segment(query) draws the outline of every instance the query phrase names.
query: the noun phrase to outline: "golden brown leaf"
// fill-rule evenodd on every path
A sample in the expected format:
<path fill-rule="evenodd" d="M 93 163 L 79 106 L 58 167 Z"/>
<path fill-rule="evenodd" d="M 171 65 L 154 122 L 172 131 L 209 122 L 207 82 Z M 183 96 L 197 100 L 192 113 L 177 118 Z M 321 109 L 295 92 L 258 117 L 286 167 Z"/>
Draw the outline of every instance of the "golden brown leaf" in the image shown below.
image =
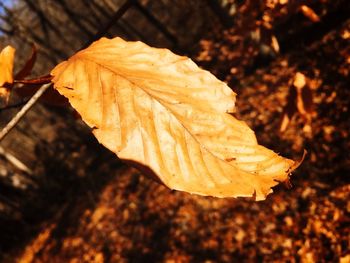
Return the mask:
<path fill-rule="evenodd" d="M 12 86 L 13 80 L 13 74 L 14 58 L 15 50 L 14 48 L 10 46 L 6 46 L 0 53 L 0 98 L 3 98 L 6 104 L 8 103 L 10 94 L 10 90 Z"/>
<path fill-rule="evenodd" d="M 85 122 L 90 126 L 99 142 L 115 153 L 122 159 L 126 160 L 142 170 L 159 177 L 162 182 L 170 188 L 198 194 L 221 197 L 254 196 L 259 200 L 263 199 L 272 191 L 271 187 L 286 179 L 295 165 L 293 161 L 279 156 L 272 151 L 258 144 L 253 131 L 243 122 L 236 119 L 230 114 L 234 111 L 235 93 L 225 84 L 206 71 L 201 69 L 188 58 L 176 55 L 168 50 L 152 48 L 140 42 L 127 42 L 119 38 L 110 39 L 102 38 L 86 49 L 79 52 L 66 61 L 58 65 L 52 72 L 55 87 L 60 93 L 68 98 L 71 104 L 80 114 Z"/>
<path fill-rule="evenodd" d="M 294 115 L 298 112 L 303 118 L 306 122 L 306 126 L 304 128 L 308 126 L 311 121 L 311 118 L 313 114 L 313 95 L 312 91 L 307 83 L 307 79 L 305 75 L 298 71 L 294 77 L 292 86 L 290 86 L 289 91 L 287 98 L 287 103 L 284 108 L 282 120 L 280 126 L 280 132 L 284 132 L 287 128 L 290 122 Z"/>
<path fill-rule="evenodd" d="M 13 83 L 13 74 L 14 58 L 15 50 L 14 48 L 10 46 L 6 46 L 0 53 L 0 86 L 2 86 L 6 83 L 10 83 L 9 84 Z"/>
<path fill-rule="evenodd" d="M 300 8 L 300 9 L 305 16 L 313 22 L 319 22 L 320 20 L 319 16 L 314 12 L 314 10 L 309 7 L 305 5 L 302 5 Z"/>

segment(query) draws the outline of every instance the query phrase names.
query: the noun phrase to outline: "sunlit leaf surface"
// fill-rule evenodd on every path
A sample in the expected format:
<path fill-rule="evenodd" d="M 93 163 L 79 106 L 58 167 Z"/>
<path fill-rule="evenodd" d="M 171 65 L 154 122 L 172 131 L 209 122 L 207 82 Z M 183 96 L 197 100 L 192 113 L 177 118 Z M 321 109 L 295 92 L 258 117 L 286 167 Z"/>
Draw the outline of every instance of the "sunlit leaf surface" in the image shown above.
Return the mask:
<path fill-rule="evenodd" d="M 271 187 L 282 181 L 286 180 L 294 165 L 293 161 L 279 156 L 272 151 L 258 144 L 253 131 L 243 122 L 230 115 L 234 110 L 235 94 L 230 88 L 207 71 L 201 69 L 188 58 L 176 55 L 166 49 L 152 48 L 141 42 L 127 42 L 119 38 L 110 39 L 102 38 L 86 49 L 77 53 L 68 60 L 58 65 L 52 72 L 55 87 L 60 93 L 68 98 L 71 104 L 81 115 L 84 121 L 91 127 L 96 138 L 106 147 L 144 172 L 157 177 L 169 188 L 204 195 L 222 197 L 255 196 L 257 200 L 262 200 L 272 191 Z"/>

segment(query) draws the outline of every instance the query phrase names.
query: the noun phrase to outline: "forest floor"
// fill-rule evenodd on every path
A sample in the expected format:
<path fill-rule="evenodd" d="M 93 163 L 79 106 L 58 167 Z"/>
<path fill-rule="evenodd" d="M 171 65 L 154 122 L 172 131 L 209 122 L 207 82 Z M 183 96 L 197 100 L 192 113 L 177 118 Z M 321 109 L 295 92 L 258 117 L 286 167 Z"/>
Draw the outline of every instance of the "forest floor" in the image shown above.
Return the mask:
<path fill-rule="evenodd" d="M 4 262 L 11 262 L 14 258 L 19 262 L 234 262 L 350 262 L 350 216 L 350 153 L 350 124 L 349 120 L 350 90 L 349 72 L 350 66 L 349 48 L 350 32 L 350 20 L 325 35 L 315 43 L 279 56 L 264 67 L 256 68 L 252 72 L 235 77 L 236 69 L 227 68 L 220 73 L 217 64 L 226 64 L 222 61 L 213 61 L 209 55 L 201 65 L 227 81 L 237 94 L 237 117 L 246 122 L 255 130 L 259 143 L 289 158 L 300 159 L 305 148 L 308 152 L 303 163 L 290 177 L 291 185 L 278 185 L 265 201 L 257 202 L 247 199 L 222 199 L 193 195 L 168 189 L 139 174 L 136 170 L 116 163 L 113 176 L 110 172 L 111 166 L 103 165 L 99 169 L 99 177 L 94 177 L 81 189 L 66 185 L 70 192 L 65 194 L 61 203 L 53 208 L 56 212 L 41 224 L 31 239 L 23 241 L 4 258 Z M 280 132 L 280 124 L 293 80 L 298 72 L 306 77 L 306 84 L 311 92 L 310 112 L 306 116 L 297 111 L 284 132 Z M 227 44 L 212 38 L 210 48 L 223 51 Z M 201 63 L 201 54 L 201 50 L 196 58 Z"/>

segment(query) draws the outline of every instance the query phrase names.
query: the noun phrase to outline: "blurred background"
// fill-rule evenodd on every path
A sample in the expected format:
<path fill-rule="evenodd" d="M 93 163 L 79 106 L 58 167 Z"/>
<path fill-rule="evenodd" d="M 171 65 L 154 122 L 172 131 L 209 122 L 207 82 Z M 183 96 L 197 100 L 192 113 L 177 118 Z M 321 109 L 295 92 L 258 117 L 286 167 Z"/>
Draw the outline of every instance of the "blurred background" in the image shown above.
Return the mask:
<path fill-rule="evenodd" d="M 119 36 L 127 40 L 140 40 L 152 46 L 169 48 L 176 53 L 188 56 L 203 68 L 208 70 L 227 83 L 238 95 L 236 116 L 253 128 L 260 143 L 289 158 L 300 159 L 305 148 L 308 152 L 303 164 L 292 175 L 290 184 L 277 186 L 267 200 L 258 203 L 248 199 L 223 199 L 204 197 L 169 190 L 123 164 L 111 153 L 96 141 L 89 130 L 70 108 L 38 103 L 0 144 L 0 262 L 275 262 L 350 262 L 350 191 L 349 120 L 350 88 L 350 2 L 346 0 L 171 0 L 73 0 L 0 0 L 0 49 L 10 44 L 16 48 L 16 72 L 30 56 L 33 43 L 38 48 L 38 57 L 31 77 L 48 74 L 55 65 L 102 36 L 111 37 Z M 4 127 L 27 100 L 12 94 L 8 105 L 0 100 L 0 127 Z"/>

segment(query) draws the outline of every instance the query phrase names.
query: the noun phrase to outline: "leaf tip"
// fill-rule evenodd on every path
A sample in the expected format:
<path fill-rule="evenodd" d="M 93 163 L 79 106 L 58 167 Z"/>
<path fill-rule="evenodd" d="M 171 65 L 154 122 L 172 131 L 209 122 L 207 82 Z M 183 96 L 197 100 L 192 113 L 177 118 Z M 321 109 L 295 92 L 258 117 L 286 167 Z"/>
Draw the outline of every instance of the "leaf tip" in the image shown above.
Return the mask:
<path fill-rule="evenodd" d="M 308 153 L 306 149 L 304 149 L 303 152 L 303 154 L 300 160 L 296 161 L 293 161 L 293 163 L 289 168 L 287 171 L 288 176 L 289 175 L 301 165 L 305 158 L 307 154 Z"/>

